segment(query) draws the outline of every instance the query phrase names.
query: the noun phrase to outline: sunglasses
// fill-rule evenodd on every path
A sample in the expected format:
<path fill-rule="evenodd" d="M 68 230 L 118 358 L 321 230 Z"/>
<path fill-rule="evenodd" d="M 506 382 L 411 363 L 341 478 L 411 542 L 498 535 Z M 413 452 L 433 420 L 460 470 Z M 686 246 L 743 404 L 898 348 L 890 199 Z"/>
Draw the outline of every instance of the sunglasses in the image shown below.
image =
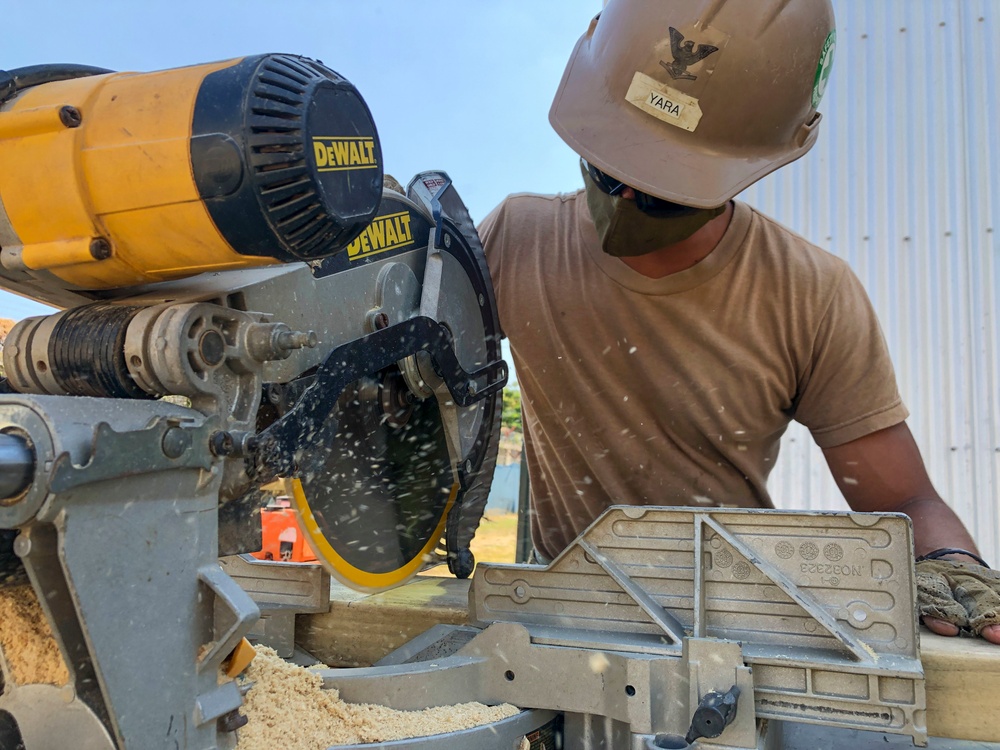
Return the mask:
<path fill-rule="evenodd" d="M 684 216 L 697 213 L 700 209 L 679 204 L 664 200 L 632 188 L 637 208 L 644 213 L 655 218 L 667 218 Z M 618 196 L 629 186 L 605 173 L 588 163 L 584 161 L 588 174 L 601 191 L 611 196 Z"/>

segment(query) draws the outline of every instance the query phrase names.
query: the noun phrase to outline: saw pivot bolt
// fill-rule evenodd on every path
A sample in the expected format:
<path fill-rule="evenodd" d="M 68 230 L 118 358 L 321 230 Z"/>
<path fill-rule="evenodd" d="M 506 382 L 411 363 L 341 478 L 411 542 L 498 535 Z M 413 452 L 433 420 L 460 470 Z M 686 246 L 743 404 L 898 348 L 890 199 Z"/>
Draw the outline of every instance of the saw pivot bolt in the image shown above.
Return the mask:
<path fill-rule="evenodd" d="M 234 448 L 234 443 L 232 434 L 227 431 L 215 431 L 210 438 L 210 449 L 213 455 L 220 457 L 226 457 L 232 455 Z"/>
<path fill-rule="evenodd" d="M 221 430 L 213 433 L 210 438 L 209 445 L 212 454 L 218 457 L 233 457 L 240 458 L 245 457 L 257 450 L 259 441 L 256 435 L 250 432 L 242 431 L 227 431 Z"/>
<path fill-rule="evenodd" d="M 302 348 L 315 348 L 318 344 L 318 335 L 313 331 L 286 331 L 278 334 L 278 345 L 281 349 L 289 351 Z"/>
<path fill-rule="evenodd" d="M 726 727 L 734 721 L 737 711 L 740 690 L 735 684 L 727 693 L 710 692 L 703 696 L 695 712 L 686 739 L 687 743 L 691 743 L 700 738 L 715 738 L 722 734 Z"/>
<path fill-rule="evenodd" d="M 293 331 L 286 325 L 282 323 L 260 323 L 251 326 L 247 334 L 247 349 L 253 358 L 260 362 L 287 359 L 293 350 L 305 348 L 315 348 L 319 342 L 318 335 L 313 331 Z"/>

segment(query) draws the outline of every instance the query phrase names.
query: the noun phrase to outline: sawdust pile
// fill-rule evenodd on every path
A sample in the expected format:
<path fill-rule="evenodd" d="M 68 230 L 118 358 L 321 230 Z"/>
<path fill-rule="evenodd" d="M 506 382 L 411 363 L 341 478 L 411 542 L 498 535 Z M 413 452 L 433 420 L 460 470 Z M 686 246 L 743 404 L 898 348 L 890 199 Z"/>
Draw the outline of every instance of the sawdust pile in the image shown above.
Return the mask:
<path fill-rule="evenodd" d="M 39 683 L 60 686 L 69 682 L 69 673 L 32 587 L 28 584 L 0 588 L 0 645 L 10 667 L 14 681 L 19 685 Z"/>
<path fill-rule="evenodd" d="M 390 741 L 457 731 L 501 720 L 519 713 L 519 709 L 509 704 L 491 707 L 476 702 L 419 711 L 400 711 L 380 706 L 348 704 L 341 700 L 337 690 L 321 690 L 322 678 L 310 670 L 285 662 L 270 648 L 258 646 L 257 653 L 246 674 L 246 679 L 255 684 L 246 696 L 243 711 L 250 721 L 240 730 L 237 750 L 272 750 L 277 747 L 294 748 L 298 750 L 325 750 L 331 746 Z"/>

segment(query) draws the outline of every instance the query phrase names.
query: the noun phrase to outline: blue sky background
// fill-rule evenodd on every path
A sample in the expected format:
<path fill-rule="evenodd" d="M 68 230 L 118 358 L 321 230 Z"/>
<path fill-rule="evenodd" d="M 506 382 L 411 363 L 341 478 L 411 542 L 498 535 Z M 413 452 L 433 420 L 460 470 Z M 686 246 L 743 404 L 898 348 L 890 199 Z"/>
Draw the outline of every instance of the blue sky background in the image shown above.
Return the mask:
<path fill-rule="evenodd" d="M 556 192 L 576 189 L 581 183 L 576 158 L 548 126 L 547 110 L 572 47 L 602 3 L 565 0 L 311 0 L 203 0 L 59 1 L 0 0 L 5 32 L 0 51 L 0 69 L 45 63 L 80 63 L 120 70 L 149 71 L 267 52 L 286 52 L 317 58 L 353 82 L 368 102 L 379 130 L 387 170 L 405 184 L 415 173 L 428 169 L 446 169 L 478 222 L 507 194 L 519 191 Z M 36 303 L 0 291 L 0 316 L 17 319 L 48 310 Z"/>

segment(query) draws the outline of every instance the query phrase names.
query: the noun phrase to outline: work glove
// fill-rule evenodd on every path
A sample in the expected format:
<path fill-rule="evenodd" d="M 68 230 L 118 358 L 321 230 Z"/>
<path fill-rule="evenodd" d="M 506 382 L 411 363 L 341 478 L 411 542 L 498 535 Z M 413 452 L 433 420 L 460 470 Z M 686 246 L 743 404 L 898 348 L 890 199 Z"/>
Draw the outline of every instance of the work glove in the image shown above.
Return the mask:
<path fill-rule="evenodd" d="M 979 636 L 985 627 L 1000 624 L 1000 572 L 975 563 L 948 559 L 921 559 L 916 562 L 917 600 L 919 615 L 938 619 L 956 625 L 961 635 Z"/>

